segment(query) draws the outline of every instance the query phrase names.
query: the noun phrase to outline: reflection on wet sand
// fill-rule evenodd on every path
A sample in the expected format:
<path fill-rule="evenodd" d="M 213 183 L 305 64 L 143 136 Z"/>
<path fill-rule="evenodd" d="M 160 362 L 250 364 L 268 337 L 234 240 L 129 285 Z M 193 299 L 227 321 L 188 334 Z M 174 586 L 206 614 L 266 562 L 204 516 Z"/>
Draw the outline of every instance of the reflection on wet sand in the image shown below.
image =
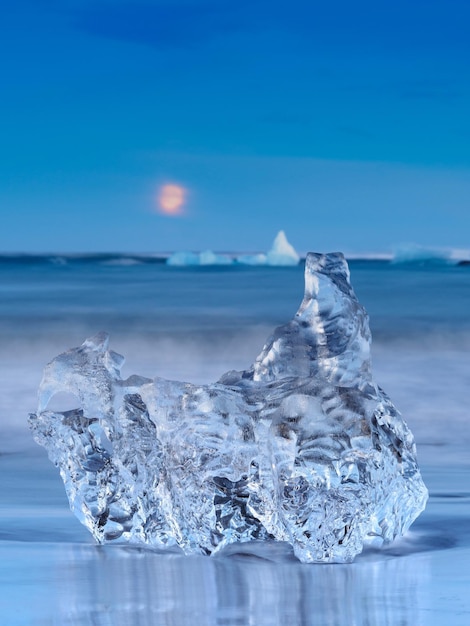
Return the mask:
<path fill-rule="evenodd" d="M 351 565 L 302 565 L 282 546 L 264 546 L 251 553 L 212 558 L 193 557 L 126 548 L 62 545 L 51 567 L 56 568 L 52 587 L 49 582 L 44 593 L 44 601 L 57 603 L 58 623 L 78 625 L 87 624 L 139 625 L 144 624 L 163 624 L 167 626 L 204 625 L 217 626 L 222 624 L 268 626 L 275 624 L 303 625 L 332 624 L 420 624 L 419 598 L 429 585 L 429 558 L 426 552 L 400 557 L 370 554 Z"/>

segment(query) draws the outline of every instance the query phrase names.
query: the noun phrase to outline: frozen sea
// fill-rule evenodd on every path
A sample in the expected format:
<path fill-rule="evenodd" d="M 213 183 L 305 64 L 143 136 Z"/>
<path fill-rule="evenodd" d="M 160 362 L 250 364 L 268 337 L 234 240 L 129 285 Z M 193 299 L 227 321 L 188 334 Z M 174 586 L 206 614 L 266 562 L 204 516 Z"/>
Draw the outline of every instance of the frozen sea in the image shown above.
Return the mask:
<path fill-rule="evenodd" d="M 103 329 L 111 334 L 111 348 L 125 356 L 124 377 L 132 373 L 198 382 L 216 381 L 225 370 L 247 368 L 275 326 L 285 322 L 295 313 L 303 295 L 303 267 L 170 267 L 153 257 L 98 255 L 91 257 L 43 256 L 0 256 L 0 624 L 12 625 L 131 625 L 198 626 L 435 625 L 470 625 L 470 267 L 438 263 L 393 264 L 386 261 L 354 261 L 350 262 L 352 285 L 369 314 L 373 336 L 373 366 L 376 379 L 404 415 L 415 436 L 423 477 L 430 491 L 429 505 L 404 538 L 383 550 L 368 550 L 349 565 L 302 565 L 283 544 L 245 546 L 239 552 L 209 558 L 115 546 L 98 546 L 70 512 L 60 477 L 43 450 L 34 443 L 27 428 L 27 415 L 36 409 L 36 393 L 44 365 L 56 355 Z"/>

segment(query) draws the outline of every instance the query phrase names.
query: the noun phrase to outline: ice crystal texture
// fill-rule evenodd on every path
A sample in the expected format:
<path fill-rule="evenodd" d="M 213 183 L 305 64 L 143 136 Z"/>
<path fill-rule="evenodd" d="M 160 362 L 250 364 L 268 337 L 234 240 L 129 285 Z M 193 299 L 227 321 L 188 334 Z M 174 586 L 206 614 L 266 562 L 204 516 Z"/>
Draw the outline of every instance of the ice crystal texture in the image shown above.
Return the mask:
<path fill-rule="evenodd" d="M 45 447 L 53 463 L 59 467 L 73 511 L 99 542 L 119 541 L 156 546 L 179 545 L 186 553 L 216 553 L 229 544 L 257 540 L 289 541 L 299 559 L 306 562 L 350 562 L 368 543 L 387 542 L 404 533 L 426 505 L 427 492 L 419 473 L 413 435 L 385 393 L 373 381 L 370 366 L 370 334 L 367 315 L 350 286 L 348 266 L 341 254 L 308 254 L 305 269 L 305 296 L 294 319 L 276 329 L 249 370 L 228 372 L 215 384 L 201 385 L 132 376 L 124 381 L 119 374 L 124 358 L 109 350 L 107 334 L 98 335 L 53 360 L 46 368 L 40 389 L 38 412 L 29 418 L 36 442 Z M 51 396 L 62 391 L 75 394 L 81 403 L 78 409 L 60 413 L 46 410 Z"/>

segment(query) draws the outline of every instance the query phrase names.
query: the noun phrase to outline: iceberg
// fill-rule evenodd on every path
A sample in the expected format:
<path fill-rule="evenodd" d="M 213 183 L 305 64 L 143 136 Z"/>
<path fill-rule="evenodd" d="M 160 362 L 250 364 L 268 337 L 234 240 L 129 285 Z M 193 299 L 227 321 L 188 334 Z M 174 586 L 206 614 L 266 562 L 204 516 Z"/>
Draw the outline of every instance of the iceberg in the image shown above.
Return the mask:
<path fill-rule="evenodd" d="M 225 265 L 229 265 L 233 263 L 233 259 L 226 255 L 221 254 L 217 254 L 209 250 L 198 253 L 186 252 L 177 252 L 172 254 L 166 261 L 167 264 L 171 266 L 184 266 Z"/>
<path fill-rule="evenodd" d="M 370 361 L 370 334 L 367 313 L 357 300 L 350 283 L 348 265 L 340 252 L 325 255 L 309 253 L 305 263 L 305 296 L 295 317 L 275 330 L 250 368 L 243 372 L 230 371 L 214 384 L 200 385 L 134 375 L 122 380 L 120 371 L 124 358 L 108 348 L 108 335 L 101 333 L 59 356 L 46 366 L 40 387 L 38 409 L 28 420 L 36 442 L 45 447 L 52 462 L 59 468 L 73 512 L 99 542 L 120 542 L 157 547 L 178 546 L 186 553 L 216 554 L 230 544 L 254 541 L 287 541 L 302 562 L 350 562 L 367 545 L 389 542 L 406 531 L 425 506 L 428 493 L 419 472 L 413 435 L 385 392 L 373 380 Z M 47 409 L 52 396 L 64 392 L 75 396 L 77 407 L 63 413 Z"/>
<path fill-rule="evenodd" d="M 236 262 L 240 264 L 247 265 L 257 266 L 266 265 L 267 258 L 266 255 L 267 254 L 260 253 L 256 254 L 249 254 L 241 255 L 236 258 Z"/>
<path fill-rule="evenodd" d="M 181 251 L 174 253 L 167 258 L 166 263 L 171 266 L 177 266 L 181 267 L 188 266 L 231 265 L 236 261 L 237 264 L 247 265 L 293 266 L 298 265 L 300 258 L 292 245 L 288 242 L 284 231 L 279 231 L 273 242 L 271 249 L 265 254 L 264 253 L 240 255 L 234 260 L 231 256 L 224 254 L 218 254 L 208 250 L 198 253 Z"/>
<path fill-rule="evenodd" d="M 298 265 L 300 259 L 299 256 L 291 244 L 289 243 L 283 230 L 281 230 L 277 235 L 270 250 L 267 254 L 266 263 L 272 266 L 285 266 Z"/>
<path fill-rule="evenodd" d="M 293 246 L 289 243 L 283 230 L 279 231 L 274 240 L 271 249 L 265 254 L 262 253 L 253 255 L 242 255 L 236 258 L 237 263 L 248 265 L 290 266 L 294 266 L 298 265 L 300 258 Z"/>
<path fill-rule="evenodd" d="M 167 265 L 181 267 L 186 266 L 190 266 L 199 265 L 199 255 L 191 252 L 179 251 L 181 252 L 176 252 L 167 258 L 166 263 Z"/>
<path fill-rule="evenodd" d="M 209 250 L 199 253 L 199 265 L 229 265 L 233 264 L 233 259 L 227 255 L 221 254 L 217 254 Z"/>
<path fill-rule="evenodd" d="M 413 244 L 404 244 L 395 249 L 391 262 L 395 265 L 433 266 L 452 265 L 457 263 L 458 259 L 453 258 L 452 253 L 447 250 L 430 248 Z"/>

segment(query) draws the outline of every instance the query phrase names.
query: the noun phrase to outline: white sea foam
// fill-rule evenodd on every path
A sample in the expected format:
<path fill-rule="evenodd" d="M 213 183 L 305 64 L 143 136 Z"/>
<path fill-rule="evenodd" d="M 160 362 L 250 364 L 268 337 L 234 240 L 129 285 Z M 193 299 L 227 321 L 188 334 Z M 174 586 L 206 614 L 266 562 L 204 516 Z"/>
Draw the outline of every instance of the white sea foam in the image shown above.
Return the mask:
<path fill-rule="evenodd" d="M 456 442 L 470 444 L 470 424 L 468 420 L 468 353 L 470 338 L 468 334 L 458 333 L 458 335 L 433 335 L 432 342 L 417 338 L 399 339 L 382 342 L 376 338 L 372 347 L 372 361 L 378 383 L 388 391 L 414 432 L 418 447 L 423 444 L 452 446 Z M 118 351 L 126 354 L 125 375 L 137 371 L 147 377 L 163 376 L 175 380 L 181 378 L 196 384 L 203 384 L 219 378 L 222 373 L 230 369 L 245 369 L 253 359 L 269 331 L 268 324 L 241 328 L 226 335 L 222 333 L 215 339 L 198 332 L 182 337 L 179 331 L 149 337 L 137 332 L 124 336 L 114 332 L 112 338 Z M 65 349 L 67 338 L 57 339 L 44 337 L 32 343 L 26 339 L 3 343 L 0 373 L 3 389 L 0 399 L 0 451 L 34 446 L 26 425 L 26 416 L 36 407 L 36 391 L 40 381 L 44 365 L 58 352 Z M 71 329 L 69 340 L 74 346 L 90 328 L 81 330 Z"/>

